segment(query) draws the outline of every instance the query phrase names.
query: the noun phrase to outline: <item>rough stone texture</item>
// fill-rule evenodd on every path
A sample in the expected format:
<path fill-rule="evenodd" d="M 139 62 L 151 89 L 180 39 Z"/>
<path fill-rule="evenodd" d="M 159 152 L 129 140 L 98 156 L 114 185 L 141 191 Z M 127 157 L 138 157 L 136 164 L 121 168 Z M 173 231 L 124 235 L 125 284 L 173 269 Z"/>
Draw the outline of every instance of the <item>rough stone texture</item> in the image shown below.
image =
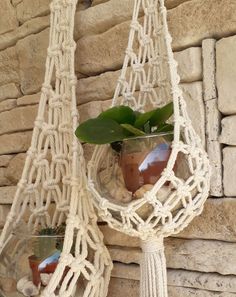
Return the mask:
<path fill-rule="evenodd" d="M 25 131 L 27 132 L 22 132 L 10 134 L 1 135 L 0 138 L 0 144 L 1 142 L 0 149 L 0 155 L 5 154 L 10 154 L 14 153 L 25 152 L 29 147 L 31 141 L 32 133 L 31 131 Z"/>
<path fill-rule="evenodd" d="M 221 240 L 222 241 L 236 242 L 236 229 L 234 228 L 235 224 L 236 200 L 235 198 L 227 198 L 223 199 L 208 199 L 206 203 L 202 214 L 194 219 L 191 224 L 180 233 L 175 236 L 178 237 L 189 239 L 193 238 L 198 239 Z M 108 226 L 104 225 L 100 225 L 100 229 L 101 229 L 104 235 L 105 241 L 108 245 L 120 246 L 139 247 L 139 238 L 132 238 L 124 234 L 117 231 L 111 230 Z"/>
<path fill-rule="evenodd" d="M 6 133 L 10 133 L 20 131 L 29 130 L 33 128 L 34 121 L 36 117 L 37 111 L 38 106 L 36 105 L 34 106 L 28 106 L 16 108 L 12 110 L 0 113 L 0 135 Z M 5 124 L 8 123 L 8 125 Z"/>
<path fill-rule="evenodd" d="M 235 62 L 236 40 L 236 36 L 231 37 L 222 39 L 216 43 L 216 47 L 217 69 L 216 75 L 217 81 L 217 85 L 219 97 L 219 109 L 222 113 L 227 114 L 232 114 L 236 113 L 236 102 L 235 83 L 236 71 Z"/>
<path fill-rule="evenodd" d="M 2 102 L 0 102 L 0 112 L 7 111 L 13 109 L 15 106 L 16 108 L 17 103 L 16 105 L 16 99 L 10 99 L 6 100 Z"/>
<path fill-rule="evenodd" d="M 205 110 L 203 101 L 202 84 L 201 82 L 194 82 L 196 83 L 186 84 L 181 84 L 181 88 L 183 92 L 183 95 L 187 105 L 187 110 L 188 112 L 194 128 L 198 135 L 201 137 L 203 145 L 205 145 Z"/>
<path fill-rule="evenodd" d="M 233 116 L 230 116 L 223 118 L 222 123 L 222 129 L 220 138 L 220 142 L 224 144 L 236 146 L 236 132 L 235 134 L 236 128 L 236 115 L 231 115 Z"/>
<path fill-rule="evenodd" d="M 169 238 L 165 240 L 165 253 L 167 260 L 167 267 L 174 269 L 181 269 L 205 272 L 215 272 L 223 275 L 236 274 L 236 267 L 232 264 L 236 259 L 236 243 L 228 243 L 219 241 L 205 240 L 188 240 L 173 238 Z M 127 264 L 140 262 L 140 258 L 141 250 L 138 248 L 122 248 L 109 246 L 109 251 L 114 262 L 115 261 Z"/>
<path fill-rule="evenodd" d="M 167 278 L 168 286 L 184 287 L 191 288 L 220 292 L 229 292 L 236 293 L 236 276 L 224 276 L 214 273 L 205 273 L 190 271 L 180 270 L 168 269 L 167 274 Z M 127 279 L 134 280 L 140 280 L 140 269 L 139 265 L 133 264 L 128 265 L 120 263 L 114 263 L 114 267 L 112 271 L 112 277 L 117 278 Z"/>
<path fill-rule="evenodd" d="M 7 0 L 1 0 L 1 10 L 0 27 L 0 34 L 10 31 L 14 29 L 18 26 L 18 22 L 16 16 L 15 10 L 11 3 L 11 1 Z"/>
<path fill-rule="evenodd" d="M 18 83 L 19 81 L 19 65 L 16 51 L 15 47 L 12 47 L 0 52 L 0 67 L 1 71 L 0 80 L 0 85 L 11 83 Z"/>
<path fill-rule="evenodd" d="M 131 280 L 123 279 L 112 278 L 110 284 L 108 295 L 108 297 L 117 297 L 124 296 L 135 297 L 139 296 L 139 282 L 135 280 Z M 195 289 L 191 288 L 186 288 L 174 286 L 169 286 L 168 289 L 168 296 L 171 297 L 194 297 L 235 297 L 236 295 L 236 294 L 227 292 L 216 292 L 212 291 Z"/>
<path fill-rule="evenodd" d="M 0 167 L 7 167 L 10 161 L 13 157 L 13 155 L 1 155 L 0 158 Z"/>
<path fill-rule="evenodd" d="M 13 200 L 15 194 L 16 188 L 16 186 L 8 186 L 6 187 L 0 187 L 0 204 L 10 204 L 14 201 Z"/>
<path fill-rule="evenodd" d="M 11 183 L 6 176 L 6 168 L 2 167 L 0 167 L 0 186 L 6 186 L 11 185 Z"/>
<path fill-rule="evenodd" d="M 221 128 L 221 115 L 218 109 L 217 99 L 211 99 L 213 100 L 209 100 L 205 103 L 206 107 L 206 135 L 208 140 L 214 141 L 218 141 L 219 139 L 220 132 Z"/>
<path fill-rule="evenodd" d="M 20 106 L 31 105 L 39 103 L 41 93 L 40 92 L 38 93 L 24 96 L 17 99 L 17 105 Z"/>
<path fill-rule="evenodd" d="M 22 153 L 18 154 L 14 157 L 13 157 L 8 166 L 5 173 L 6 178 L 15 186 L 20 179 L 22 174 L 23 167 L 25 162 L 26 154 Z"/>
<path fill-rule="evenodd" d="M 7 214 L 8 214 L 10 210 L 10 206 L 8 205 L 0 205 L 0 229 L 3 228 L 4 224 L 6 220 Z"/>
<path fill-rule="evenodd" d="M 20 96 L 21 94 L 21 93 L 18 87 L 13 83 L 11 83 L 1 86 L 0 87 L 0 103 L 3 100 L 12 98 L 16 98 Z"/>
<path fill-rule="evenodd" d="M 218 197 L 222 197 L 223 195 L 223 178 L 222 157 L 222 145 L 217 141 L 207 140 L 207 150 L 209 157 L 210 162 L 212 171 L 211 175 L 210 194 L 213 196 Z"/>
<path fill-rule="evenodd" d="M 38 33 L 43 30 L 49 26 L 49 18 L 50 17 L 47 16 L 43 17 L 39 17 L 28 21 L 16 29 L 16 30 L 0 35 L 0 50 L 2 50 L 8 47 L 15 45 L 17 41 L 31 34 L 35 34 Z"/>
<path fill-rule="evenodd" d="M 20 23 L 23 23 L 32 18 L 49 14 L 49 8 L 50 0 L 22 0 L 16 7 L 18 21 L 19 19 Z"/>
<path fill-rule="evenodd" d="M 48 45 L 48 39 L 49 29 L 47 29 L 35 35 L 31 35 L 21 40 L 17 44 L 17 51 L 19 56 L 20 72 L 21 90 L 23 94 L 31 94 L 39 91 L 41 87 L 44 78 L 45 66 L 45 58 Z"/>
<path fill-rule="evenodd" d="M 118 71 L 106 72 L 98 76 L 94 76 L 78 80 L 77 88 L 78 102 L 80 104 L 85 103 L 90 101 L 111 99 L 113 96 L 117 82 L 121 72 L 119 69 Z M 201 53 L 201 49 L 196 47 L 197 48 L 190 48 L 180 52 L 175 53 L 175 58 L 178 63 L 178 71 L 182 82 L 193 82 L 202 79 L 202 68 Z"/>
<path fill-rule="evenodd" d="M 224 173 L 223 180 L 224 190 L 224 194 L 227 196 L 236 196 L 236 185 L 235 180 L 236 170 L 236 166 L 234 166 L 236 163 L 236 147 L 227 147 L 223 149 L 223 161 Z"/>
<path fill-rule="evenodd" d="M 216 41 L 213 39 L 205 39 L 207 40 L 203 40 L 202 45 L 203 66 L 203 84 L 204 96 L 204 100 L 209 100 L 213 99 L 217 97 L 216 84 L 216 62 L 215 47 Z"/>

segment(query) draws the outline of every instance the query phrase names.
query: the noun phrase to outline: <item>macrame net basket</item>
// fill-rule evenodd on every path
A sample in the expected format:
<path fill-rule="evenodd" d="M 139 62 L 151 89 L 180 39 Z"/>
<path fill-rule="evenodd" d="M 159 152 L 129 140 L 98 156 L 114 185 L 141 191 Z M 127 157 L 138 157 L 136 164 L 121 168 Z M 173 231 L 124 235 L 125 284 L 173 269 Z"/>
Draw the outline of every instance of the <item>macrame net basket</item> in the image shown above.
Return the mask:
<path fill-rule="evenodd" d="M 208 196 L 209 187 L 210 169 L 208 158 L 204 150 L 199 137 L 195 132 L 186 110 L 186 105 L 179 87 L 180 78 L 177 73 L 177 64 L 174 60 L 171 45 L 171 37 L 168 31 L 167 20 L 167 11 L 164 4 L 164 0 L 134 0 L 134 6 L 133 17 L 131 23 L 128 44 L 125 54 L 124 62 L 114 95 L 112 106 L 121 105 L 127 105 L 138 111 L 146 111 L 163 105 L 168 102 L 173 100 L 174 106 L 174 136 L 171 147 L 171 153 L 166 167 L 163 171 L 160 178 L 150 191 L 145 192 L 141 199 L 133 200 L 126 204 L 115 201 L 108 191 L 103 191 L 110 182 L 110 189 L 122 195 L 123 185 L 119 177 L 116 155 L 109 145 L 96 146 L 91 160 L 88 166 L 89 184 L 90 189 L 93 194 L 94 202 L 102 219 L 106 221 L 110 227 L 132 236 L 140 237 L 143 253 L 141 263 L 141 297 L 167 297 L 166 267 L 164 253 L 163 238 L 179 232 L 187 226 L 193 218 L 202 212 L 203 205 Z M 175 170 L 175 164 L 179 159 L 183 160 L 180 172 Z M 166 192 L 166 184 L 170 190 Z M 110 180 L 113 175 L 115 180 Z"/>
<path fill-rule="evenodd" d="M 0 240 L 0 252 L 4 260 L 0 265 L 0 270 L 20 261 L 20 257 L 24 251 L 21 242 L 15 243 L 15 247 L 11 252 L 7 247 L 16 229 L 26 225 L 28 232 L 34 234 L 38 229 L 49 227 L 54 228 L 66 222 L 65 238 L 63 247 L 57 267 L 49 283 L 40 296 L 46 297 L 61 296 L 106 297 L 112 264 L 107 250 L 103 243 L 103 237 L 97 226 L 97 218 L 94 211 L 90 194 L 87 189 L 86 167 L 83 154 L 83 149 L 74 134 L 78 124 L 78 114 L 76 106 L 76 84 L 77 80 L 74 71 L 74 55 L 76 44 L 73 39 L 74 22 L 77 0 L 53 0 L 50 7 L 51 11 L 49 45 L 47 54 L 45 78 L 42 89 L 38 112 L 34 127 L 31 145 L 28 151 L 21 179 L 18 184 L 12 207 L 6 221 Z"/>

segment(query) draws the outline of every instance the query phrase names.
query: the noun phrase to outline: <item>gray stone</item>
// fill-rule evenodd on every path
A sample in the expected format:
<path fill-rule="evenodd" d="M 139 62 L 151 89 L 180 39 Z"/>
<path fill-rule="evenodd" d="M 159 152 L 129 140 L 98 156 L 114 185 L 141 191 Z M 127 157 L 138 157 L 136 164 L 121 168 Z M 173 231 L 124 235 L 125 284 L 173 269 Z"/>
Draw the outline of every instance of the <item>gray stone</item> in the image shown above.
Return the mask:
<path fill-rule="evenodd" d="M 223 149 L 223 161 L 224 173 L 223 180 L 224 190 L 224 194 L 227 196 L 236 196 L 236 185 L 234 177 L 235 177 L 236 173 L 236 166 L 234 166 L 236 163 L 236 147 L 227 147 Z"/>
<path fill-rule="evenodd" d="M 117 83 L 117 81 L 122 71 L 118 70 L 119 71 L 106 72 L 98 76 L 94 76 L 78 80 L 77 88 L 77 92 L 79 104 L 85 103 L 90 101 L 111 99 L 113 97 Z M 178 63 L 178 71 L 182 82 L 192 82 L 197 81 L 202 79 L 202 72 L 201 49 L 197 47 L 195 48 L 190 48 L 180 52 L 174 54 L 175 58 Z"/>
<path fill-rule="evenodd" d="M 12 46 L 16 44 L 18 40 L 22 39 L 27 36 L 31 34 L 35 34 L 38 33 L 43 30 L 49 26 L 49 18 L 50 17 L 47 16 L 43 17 L 39 17 L 28 21 L 13 31 L 11 31 L 2 35 L 0 35 L 0 50 L 2 50 L 8 47 Z"/>
<path fill-rule="evenodd" d="M 216 46 L 217 68 L 217 75 L 216 73 L 217 81 L 217 85 L 219 97 L 219 110 L 224 114 L 232 114 L 236 113 L 236 99 L 235 88 L 236 66 L 235 61 L 236 61 L 235 57 L 236 47 L 236 36 L 224 38 L 217 42 Z"/>
<path fill-rule="evenodd" d="M 4 187 L 0 187 L 0 204 L 12 204 L 13 200 L 16 190 L 17 187 L 15 186 L 8 186 Z"/>
<path fill-rule="evenodd" d="M 11 83 L 1 86 L 0 87 L 0 103 L 3 100 L 12 98 L 16 98 L 22 95 L 21 94 L 21 93 L 18 87 L 13 83 Z"/>
<path fill-rule="evenodd" d="M 17 103 L 16 105 L 16 99 L 9 99 L 7 100 L 6 100 L 2 102 L 0 102 L 0 112 L 7 111 L 12 109 L 16 107 Z"/>
<path fill-rule="evenodd" d="M 23 23 L 32 18 L 34 18 L 38 16 L 43 16 L 49 14 L 49 8 L 50 0 L 33 0 L 35 1 L 29 0 L 22 0 L 16 7 L 18 21 L 19 19 L 20 23 Z"/>
<path fill-rule="evenodd" d="M 24 96 L 17 99 L 17 104 L 18 106 L 22 106 L 29 105 L 38 104 L 40 100 L 41 93 L 40 92 L 38 93 Z"/>
<path fill-rule="evenodd" d="M 213 39 L 205 39 L 207 40 L 203 40 L 202 45 L 203 67 L 203 81 L 204 99 L 205 101 L 210 100 L 217 97 L 216 84 L 216 60 L 215 47 L 216 41 Z"/>
<path fill-rule="evenodd" d="M 0 52 L 0 67 L 1 71 L 0 80 L 0 85 L 2 85 L 10 83 L 19 83 L 20 79 L 19 78 L 19 64 L 17 55 L 15 47 L 12 47 Z"/>
<path fill-rule="evenodd" d="M 0 158 L 0 167 L 7 167 L 10 161 L 13 157 L 13 155 L 1 155 Z"/>
<path fill-rule="evenodd" d="M 25 131 L 27 132 L 22 132 L 10 134 L 1 135 L 0 138 L 0 144 L 1 142 L 0 149 L 0 155 L 7 154 L 17 153 L 22 152 L 26 152 L 30 145 L 32 134 L 32 132 L 30 131 Z"/>
<path fill-rule="evenodd" d="M 29 130 L 33 128 L 33 126 L 36 116 L 38 108 L 38 107 L 39 106 L 36 105 L 32 106 L 28 106 L 16 108 L 9 111 L 4 112 L 0 113 L 0 135 L 2 134 L 15 132 L 20 131 Z"/>
<path fill-rule="evenodd" d="M 14 185 L 16 185 L 20 179 L 22 174 L 23 168 L 23 167 L 25 163 L 26 154 L 22 153 L 20 153 L 13 157 L 8 166 L 5 173 L 6 178 Z"/>
<path fill-rule="evenodd" d="M 167 238 L 165 241 L 165 253 L 167 261 L 167 268 L 180 269 L 204 272 L 215 272 L 223 275 L 236 274 L 236 267 L 232 264 L 236 259 L 236 243 L 232 243 L 208 240 L 188 240 L 173 238 Z M 140 260 L 141 250 L 138 248 L 124 248 L 109 246 L 109 250 L 112 260 L 126 264 L 135 263 L 139 264 Z"/>
<path fill-rule="evenodd" d="M 222 119 L 222 129 L 220 138 L 220 142 L 224 144 L 236 146 L 236 132 L 235 134 L 236 128 L 236 115 L 231 115 L 233 116 L 228 116 Z"/>
<path fill-rule="evenodd" d="M 168 286 L 184 287 L 205 290 L 220 292 L 227 292 L 236 293 L 236 276 L 224 276 L 214 273 L 205 273 L 192 271 L 180 270 L 168 269 L 167 274 L 167 278 Z M 140 269 L 139 265 L 133 264 L 128 265 L 120 263 L 114 263 L 114 267 L 112 271 L 112 277 L 125 279 L 132 280 L 140 280 Z"/>
<path fill-rule="evenodd" d="M 10 31 L 14 29 L 18 26 L 18 22 L 16 16 L 15 10 L 11 3 L 11 1 L 7 0 L 1 0 L 1 12 L 2 12 L 0 20 L 0 34 Z"/>
<path fill-rule="evenodd" d="M 44 79 L 45 67 L 45 62 L 48 44 L 48 38 L 49 30 L 47 29 L 35 35 L 31 35 L 17 42 L 17 51 L 19 58 L 20 70 L 21 90 L 23 94 L 30 94 L 38 92 L 40 89 Z"/>

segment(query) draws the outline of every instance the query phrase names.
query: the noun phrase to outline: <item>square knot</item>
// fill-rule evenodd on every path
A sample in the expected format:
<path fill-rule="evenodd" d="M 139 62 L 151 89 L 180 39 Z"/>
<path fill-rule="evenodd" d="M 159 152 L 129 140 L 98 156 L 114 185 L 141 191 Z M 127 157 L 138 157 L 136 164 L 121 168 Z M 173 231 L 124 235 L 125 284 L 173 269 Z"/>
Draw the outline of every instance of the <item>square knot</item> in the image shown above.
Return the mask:
<path fill-rule="evenodd" d="M 52 156 L 52 160 L 54 163 L 63 164 L 67 165 L 67 161 L 66 154 L 60 153 L 62 154 L 56 154 Z"/>
<path fill-rule="evenodd" d="M 139 73 L 143 71 L 144 69 L 144 68 L 143 64 L 139 63 L 133 63 L 135 64 L 131 64 L 133 65 L 131 66 L 133 70 L 135 73 Z"/>
<path fill-rule="evenodd" d="M 140 39 L 140 45 L 142 46 L 146 46 L 150 44 L 152 40 L 151 37 L 146 34 L 143 34 Z"/>
<path fill-rule="evenodd" d="M 85 265 L 86 259 L 83 258 L 85 257 L 79 256 L 70 264 L 70 265 L 72 272 L 74 272 L 75 273 L 80 271 Z"/>
<path fill-rule="evenodd" d="M 135 60 L 136 59 L 136 55 L 133 50 L 132 48 L 127 48 L 125 52 L 125 53 L 131 60 Z"/>
<path fill-rule="evenodd" d="M 48 161 L 45 159 L 45 155 L 44 154 L 40 154 L 38 155 L 37 155 L 33 161 L 33 166 L 37 168 L 46 166 L 48 165 Z"/>
<path fill-rule="evenodd" d="M 71 122 L 65 122 L 60 124 L 59 123 L 58 131 L 61 133 L 68 133 L 68 134 L 73 131 L 72 127 Z"/>
<path fill-rule="evenodd" d="M 43 135 L 54 135 L 56 130 L 56 125 L 50 124 L 43 122 L 45 123 L 43 123 L 41 128 L 43 133 L 45 134 Z"/>
<path fill-rule="evenodd" d="M 181 184 L 177 186 L 177 188 L 176 192 L 179 197 L 184 197 L 189 196 L 190 190 L 191 192 L 190 186 L 186 184 L 182 184 L 181 186 Z"/>
<path fill-rule="evenodd" d="M 58 185 L 58 181 L 55 179 L 51 179 L 53 180 L 48 180 L 44 182 L 43 183 L 43 189 L 48 191 L 51 190 L 55 190 L 57 185 Z"/>
<path fill-rule="evenodd" d="M 69 209 L 69 205 L 68 201 L 62 201 L 64 202 L 59 202 L 61 203 L 57 204 L 56 209 L 60 212 L 67 212 Z"/>
<path fill-rule="evenodd" d="M 46 216 L 47 212 L 47 209 L 44 205 L 43 207 L 37 208 L 36 208 L 32 211 L 33 215 L 37 217 L 41 217 Z"/>
<path fill-rule="evenodd" d="M 72 254 L 66 254 L 62 252 L 60 258 L 60 262 L 65 268 L 65 266 L 69 266 L 73 263 L 74 259 L 74 258 Z"/>
<path fill-rule="evenodd" d="M 136 31 L 140 31 L 139 30 L 141 27 L 138 21 L 137 20 L 133 20 L 130 25 L 131 28 Z"/>
<path fill-rule="evenodd" d="M 161 36 L 163 32 L 163 27 L 161 26 L 159 27 L 154 29 L 153 32 L 153 37 L 157 38 Z"/>
<path fill-rule="evenodd" d="M 36 190 L 37 186 L 34 184 L 30 184 L 26 186 L 25 189 L 25 193 L 29 194 L 33 194 Z"/>
<path fill-rule="evenodd" d="M 144 8 L 144 11 L 145 15 L 151 15 L 155 14 L 156 8 L 154 4 L 150 4 L 148 7 Z"/>
<path fill-rule="evenodd" d="M 134 96 L 132 92 L 128 91 L 127 91 L 123 93 L 123 97 L 128 101 L 134 99 Z"/>
<path fill-rule="evenodd" d="M 60 47 L 61 46 L 57 45 L 53 47 L 50 47 L 47 49 L 47 53 L 50 58 L 54 57 L 59 56 L 59 55 L 61 51 L 60 52 Z"/>

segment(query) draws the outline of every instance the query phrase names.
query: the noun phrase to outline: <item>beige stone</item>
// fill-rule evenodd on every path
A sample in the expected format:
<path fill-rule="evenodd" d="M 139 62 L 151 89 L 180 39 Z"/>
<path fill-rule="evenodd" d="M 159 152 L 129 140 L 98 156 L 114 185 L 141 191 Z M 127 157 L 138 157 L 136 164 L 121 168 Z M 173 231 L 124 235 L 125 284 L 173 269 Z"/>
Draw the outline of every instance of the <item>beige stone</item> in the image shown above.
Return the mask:
<path fill-rule="evenodd" d="M 27 36 L 31 34 L 34 34 L 38 33 L 43 30 L 49 26 L 49 19 L 48 15 L 43 17 L 38 17 L 34 19 L 30 20 L 26 22 L 15 30 L 9 32 L 2 35 L 0 35 L 0 50 L 2 50 L 8 47 L 12 46 L 16 44 L 18 40 L 22 39 Z"/>
<path fill-rule="evenodd" d="M 109 0 L 92 0 L 92 6 L 95 6 L 106 2 Z"/>
<path fill-rule="evenodd" d="M 111 278 L 110 284 L 109 287 L 108 297 L 117 297 L 124 296 L 135 297 L 139 296 L 139 282 L 136 280 L 130 280 L 119 278 Z M 175 286 L 169 286 L 168 289 L 168 296 L 171 297 L 217 297 L 235 297 L 236 295 L 236 294 L 227 292 L 218 292 L 214 291 L 202 290 L 191 288 L 187 288 Z"/>
<path fill-rule="evenodd" d="M 18 83 L 20 79 L 19 78 L 19 64 L 17 55 L 15 47 L 12 47 L 0 52 L 0 67 L 1 71 L 0 80 L 0 85 L 2 85 L 10 83 Z"/>
<path fill-rule="evenodd" d="M 12 204 L 13 200 L 16 190 L 16 186 L 7 186 L 5 187 L 0 187 L 0 204 Z"/>
<path fill-rule="evenodd" d="M 203 101 L 202 84 L 201 82 L 194 82 L 196 83 L 185 84 L 181 84 L 181 90 L 182 88 L 184 98 L 187 105 L 187 110 L 190 118 L 192 122 L 194 128 L 196 132 L 201 138 L 203 145 L 205 145 L 205 109 Z"/>
<path fill-rule="evenodd" d="M 0 135 L 2 134 L 15 132 L 19 131 L 28 130 L 32 129 L 36 116 L 38 107 L 39 106 L 36 105 L 32 106 L 28 106 L 16 108 L 9 111 L 7 111 L 0 113 Z"/>
<path fill-rule="evenodd" d="M 1 86 L 0 87 L 0 103 L 3 100 L 12 98 L 16 98 L 20 96 L 21 94 L 20 90 L 19 90 L 18 86 L 15 85 L 17 84 L 11 83 Z"/>
<path fill-rule="evenodd" d="M 29 0 L 22 0 L 16 7 L 18 21 L 19 19 L 20 23 L 23 23 L 32 18 L 34 18 L 38 16 L 41 16 L 49 14 L 49 8 L 50 0 L 33 0 L 35 1 Z"/>
<path fill-rule="evenodd" d="M 221 128 L 221 115 L 218 109 L 218 100 L 216 99 L 212 99 L 207 101 L 206 101 L 205 105 L 206 109 L 206 131 L 207 139 L 213 141 L 218 141 L 219 139 L 220 132 Z"/>
<path fill-rule="evenodd" d="M 215 272 L 223 275 L 236 274 L 236 267 L 232 264 L 236 259 L 236 243 L 228 243 L 219 241 L 205 240 L 188 240 L 173 238 L 169 238 L 165 240 L 165 253 L 167 260 L 167 268 L 180 269 L 205 272 Z M 124 248 L 109 246 L 109 251 L 113 260 L 114 261 L 126 264 L 135 263 L 139 263 L 140 261 L 141 250 L 138 248 Z"/>
<path fill-rule="evenodd" d="M 101 100 L 105 100 L 109 99 L 113 97 L 116 85 L 121 72 L 120 70 L 116 71 L 106 72 L 98 76 L 94 76 L 78 80 L 77 89 L 78 103 L 80 104 L 85 103 L 90 101 Z M 182 82 L 192 82 L 197 81 L 202 79 L 202 69 L 201 52 L 201 48 L 196 47 L 190 48 L 180 52 L 175 53 L 175 58 L 178 63 L 178 71 Z"/>
<path fill-rule="evenodd" d="M 20 106 L 30 105 L 39 103 L 41 93 L 40 92 L 38 93 L 24 96 L 17 99 L 17 105 Z"/>
<path fill-rule="evenodd" d="M 0 112 L 7 111 L 13 109 L 15 106 L 16 108 L 17 103 L 16 105 L 16 99 L 10 99 L 6 100 L 2 102 L 0 102 Z"/>
<path fill-rule="evenodd" d="M 0 167 L 0 186 L 7 186 L 12 184 L 10 180 L 6 177 L 6 171 L 7 169 L 3 167 Z"/>
<path fill-rule="evenodd" d="M 15 10 L 11 3 L 11 1 L 7 0 L 1 0 L 1 10 L 0 27 L 0 34 L 10 31 L 14 29 L 18 26 L 18 22 L 16 16 Z"/>
<path fill-rule="evenodd" d="M 236 196 L 236 184 L 234 178 L 236 174 L 236 166 L 234 166 L 236 163 L 236 147 L 227 147 L 223 149 L 223 163 L 224 173 L 223 180 L 224 190 L 224 194 L 227 196 Z"/>
<path fill-rule="evenodd" d="M 95 102 L 91 102 L 84 104 L 80 105 L 78 108 L 79 113 L 80 117 L 80 122 L 83 122 L 91 118 L 95 118 L 96 117 L 103 111 L 102 106 L 102 101 L 93 101 Z"/>
<path fill-rule="evenodd" d="M 10 161 L 13 157 L 13 155 L 1 155 L 0 158 L 0 167 L 7 167 Z"/>
<path fill-rule="evenodd" d="M 40 89 L 44 79 L 45 66 L 45 62 L 48 44 L 48 38 L 49 30 L 47 29 L 35 35 L 31 35 L 19 41 L 18 42 L 16 47 L 19 58 L 20 70 L 21 90 L 23 94 L 30 94 L 38 92 Z"/>
<path fill-rule="evenodd" d="M 16 185 L 17 183 L 20 179 L 22 174 L 23 168 L 25 162 L 26 154 L 22 153 L 20 153 L 13 157 L 8 166 L 5 174 L 6 178 L 11 181 L 12 184 Z"/>
<path fill-rule="evenodd" d="M 226 198 L 224 199 L 208 199 L 205 204 L 203 212 L 200 216 L 194 218 L 190 225 L 186 228 L 180 233 L 175 236 L 177 237 L 192 239 L 198 239 L 219 240 L 223 241 L 236 242 L 236 229 L 233 227 L 235 223 L 236 199 L 232 198 Z M 135 247 L 139 246 L 139 238 L 132 238 L 122 233 L 115 231 L 111 229 L 105 225 L 101 225 L 100 228 L 103 232 L 106 244 L 111 245 L 124 246 Z"/>
<path fill-rule="evenodd" d="M 10 134 L 1 135 L 0 138 L 0 155 L 5 154 L 10 154 L 15 153 L 24 152 L 29 148 L 31 140 L 32 132 L 30 131 L 25 131 L 27 132 L 22 132 Z"/>
<path fill-rule="evenodd" d="M 0 205 L 0 229 L 3 228 L 4 225 L 8 214 L 10 210 L 10 206 L 8 205 Z"/>
<path fill-rule="evenodd" d="M 216 74 L 219 99 L 219 109 L 222 113 L 227 114 L 232 114 L 236 113 L 236 100 L 235 87 L 236 67 L 235 61 L 236 61 L 235 57 L 236 47 L 236 36 L 224 38 L 217 42 L 216 45 L 217 70 Z"/>
<path fill-rule="evenodd" d="M 216 84 L 216 61 L 215 46 L 216 42 L 215 39 L 206 39 L 202 41 L 202 46 L 203 66 L 203 79 L 204 99 L 205 101 L 213 99 L 217 97 Z"/>
<path fill-rule="evenodd" d="M 167 278 L 168 286 L 184 287 L 191 288 L 220 292 L 229 292 L 236 293 L 236 276 L 228 275 L 230 276 L 225 276 L 214 273 L 206 273 L 191 271 L 182 270 L 168 269 L 167 274 Z M 133 264 L 128 265 L 121 263 L 114 263 L 114 267 L 112 271 L 112 278 L 118 278 L 132 280 L 140 280 L 140 269 L 139 265 Z"/>
<path fill-rule="evenodd" d="M 228 116 L 222 119 L 222 129 L 220 137 L 220 142 L 224 144 L 231 145 L 236 145 L 236 137 L 235 133 L 236 129 L 236 115 L 231 115 L 233 116 Z"/>

